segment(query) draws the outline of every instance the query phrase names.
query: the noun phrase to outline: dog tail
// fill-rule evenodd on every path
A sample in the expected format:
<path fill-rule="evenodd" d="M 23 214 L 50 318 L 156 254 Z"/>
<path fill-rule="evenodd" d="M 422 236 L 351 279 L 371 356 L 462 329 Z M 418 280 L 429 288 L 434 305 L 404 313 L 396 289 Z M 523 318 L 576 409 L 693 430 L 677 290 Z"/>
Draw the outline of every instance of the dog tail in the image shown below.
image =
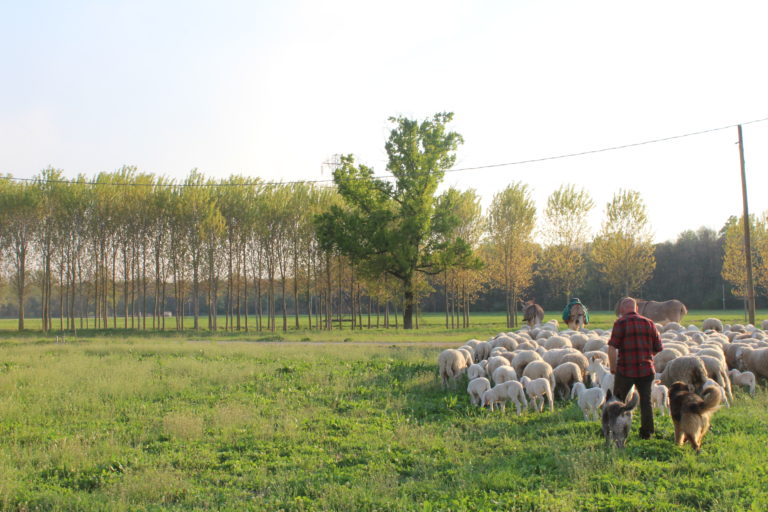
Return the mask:
<path fill-rule="evenodd" d="M 636 408 L 639 402 L 639 394 L 635 389 L 633 385 L 629 392 L 629 398 L 626 403 L 622 408 L 622 412 L 632 411 Z"/>
<path fill-rule="evenodd" d="M 713 411 L 719 408 L 722 398 L 721 391 L 718 385 L 708 388 L 703 392 L 702 397 L 703 401 L 693 406 L 692 405 L 693 412 L 696 412 L 700 414 L 705 414 Z"/>

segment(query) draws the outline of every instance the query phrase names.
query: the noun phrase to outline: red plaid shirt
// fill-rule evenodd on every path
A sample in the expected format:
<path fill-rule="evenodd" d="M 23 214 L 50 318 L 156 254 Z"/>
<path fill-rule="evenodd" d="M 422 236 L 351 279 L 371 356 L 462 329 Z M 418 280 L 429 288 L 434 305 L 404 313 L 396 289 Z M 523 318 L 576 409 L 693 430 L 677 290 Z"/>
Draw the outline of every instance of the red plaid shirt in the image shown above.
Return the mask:
<path fill-rule="evenodd" d="M 659 333 L 653 321 L 634 312 L 630 312 L 616 320 L 613 327 L 608 345 L 618 349 L 617 374 L 630 378 L 646 377 L 655 373 L 653 356 L 663 349 Z"/>

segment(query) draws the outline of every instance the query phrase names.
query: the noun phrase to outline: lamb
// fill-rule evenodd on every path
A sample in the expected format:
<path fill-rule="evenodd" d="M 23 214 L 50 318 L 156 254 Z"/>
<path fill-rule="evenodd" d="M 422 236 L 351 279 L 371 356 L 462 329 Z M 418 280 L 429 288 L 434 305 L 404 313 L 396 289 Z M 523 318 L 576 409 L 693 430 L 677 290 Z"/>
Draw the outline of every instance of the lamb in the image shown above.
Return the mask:
<path fill-rule="evenodd" d="M 605 392 L 609 390 L 613 391 L 614 377 L 604 365 L 597 359 L 593 359 L 587 369 L 588 373 L 592 377 L 592 382 L 596 383 Z"/>
<path fill-rule="evenodd" d="M 494 409 L 494 404 L 498 404 L 503 413 L 507 401 L 512 401 L 516 406 L 517 414 L 521 415 L 523 409 L 528 409 L 528 403 L 523 390 L 523 385 L 517 381 L 508 381 L 497 385 L 490 389 L 485 391 L 482 396 L 482 406 L 489 406 L 492 412 Z"/>
<path fill-rule="evenodd" d="M 562 362 L 563 357 L 570 353 L 574 351 L 574 349 L 568 348 L 563 348 L 561 349 L 554 349 L 545 351 L 539 355 L 541 355 L 543 360 L 549 364 L 554 368 Z"/>
<path fill-rule="evenodd" d="M 656 354 L 653 358 L 655 368 L 657 372 L 663 372 L 667 364 L 672 360 L 682 356 L 682 354 L 677 350 L 673 348 L 665 348 Z"/>
<path fill-rule="evenodd" d="M 460 349 L 456 349 L 463 354 L 465 359 L 465 363 L 464 368 L 467 368 L 474 363 L 472 354 L 469 349 L 462 347 L 458 348 Z"/>
<path fill-rule="evenodd" d="M 575 333 L 570 336 L 571 346 L 579 351 L 583 351 L 584 347 L 589 340 L 589 338 L 586 334 L 580 333 Z"/>
<path fill-rule="evenodd" d="M 719 332 L 723 332 L 724 328 L 723 323 L 719 319 L 715 318 L 708 318 L 703 321 L 702 330 L 713 330 Z"/>
<path fill-rule="evenodd" d="M 669 406 L 669 395 L 667 386 L 663 385 L 660 380 L 655 380 L 652 385 L 651 392 L 651 398 L 652 406 L 661 410 L 662 415 L 670 411 Z"/>
<path fill-rule="evenodd" d="M 661 374 L 661 382 L 668 387 L 677 381 L 681 381 L 694 386 L 696 393 L 701 395 L 701 387 L 708 378 L 704 362 L 699 358 L 695 356 L 682 356 L 669 362 Z"/>
<path fill-rule="evenodd" d="M 592 420 L 595 421 L 599 419 L 599 410 L 605 400 L 605 394 L 601 388 L 586 388 L 583 382 L 576 382 L 571 391 L 571 398 L 577 397 L 577 403 L 584 415 L 586 421 Z"/>
<path fill-rule="evenodd" d="M 739 352 L 737 356 L 738 368 L 743 371 L 746 370 L 753 372 L 756 377 L 768 378 L 768 348 L 753 349 L 752 347 L 743 347 Z"/>
<path fill-rule="evenodd" d="M 754 373 L 750 371 L 741 372 L 737 369 L 733 369 L 728 372 L 733 385 L 737 385 L 746 386 L 749 388 L 749 392 L 752 397 L 755 394 L 756 380 Z"/>
<path fill-rule="evenodd" d="M 471 402 L 474 405 L 480 406 L 483 394 L 491 387 L 490 383 L 488 379 L 483 377 L 479 377 L 470 381 L 467 388 L 467 392 L 469 393 Z"/>
<path fill-rule="evenodd" d="M 721 397 L 721 403 L 725 403 L 726 407 L 730 409 L 730 405 L 724 389 L 722 386 L 712 379 L 711 378 L 706 381 L 702 387 L 702 390 L 705 390 L 709 388 L 714 387 L 718 388 Z"/>
<path fill-rule="evenodd" d="M 488 359 L 490 352 L 493 347 L 490 343 L 485 341 L 480 341 L 482 342 L 477 343 L 475 347 L 475 357 L 477 361 Z"/>
<path fill-rule="evenodd" d="M 486 366 L 486 370 L 487 374 L 492 376 L 497 368 L 504 366 L 509 366 L 509 361 L 505 357 L 499 356 L 494 356 L 487 360 L 489 361 Z"/>
<path fill-rule="evenodd" d="M 731 400 L 733 399 L 732 391 L 729 378 L 727 372 L 728 369 L 725 363 L 725 358 L 721 359 L 707 355 L 698 356 L 704 363 L 708 377 L 712 379 L 719 384 L 728 395 Z"/>
<path fill-rule="evenodd" d="M 521 350 L 520 351 L 518 347 L 518 352 L 511 363 L 517 375 L 522 375 L 525 367 L 530 363 L 534 361 L 538 361 L 542 360 L 541 356 L 533 350 Z"/>
<path fill-rule="evenodd" d="M 570 395 L 571 389 L 571 385 L 578 382 L 582 382 L 582 374 L 581 370 L 577 364 L 572 362 L 566 362 L 559 365 L 553 369 L 553 374 L 555 379 L 556 385 L 553 391 L 559 389 L 561 398 L 564 399 Z"/>
<path fill-rule="evenodd" d="M 549 350 L 556 349 L 568 348 L 572 347 L 571 341 L 567 338 L 563 336 L 555 335 L 548 338 L 544 344 L 544 347 Z"/>
<path fill-rule="evenodd" d="M 523 372 L 523 376 L 526 376 L 532 380 L 539 378 L 544 378 L 550 381 L 550 389 L 554 391 L 556 384 L 552 366 L 544 361 L 533 361 L 526 366 Z"/>
<path fill-rule="evenodd" d="M 446 349 L 440 353 L 438 358 L 439 374 L 442 379 L 442 385 L 444 389 L 448 387 L 448 382 L 450 378 L 455 382 L 466 366 L 466 360 L 464 354 L 457 350 L 453 349 Z"/>
<path fill-rule="evenodd" d="M 481 364 L 475 363 L 468 368 L 467 372 L 467 376 L 470 382 L 471 381 L 477 378 L 484 377 L 487 375 L 485 369 Z"/>
<path fill-rule="evenodd" d="M 609 365 L 609 358 L 606 352 L 600 351 L 595 351 L 585 352 L 584 355 L 587 359 L 589 364 L 592 360 L 599 359 L 603 365 Z"/>
<path fill-rule="evenodd" d="M 550 411 L 554 411 L 552 390 L 550 385 L 550 381 L 545 378 L 539 378 L 532 380 L 525 376 L 521 378 L 520 382 L 524 387 L 528 396 L 531 401 L 530 403 L 533 408 L 542 413 L 545 403 L 545 399 L 549 400 L 550 407 Z M 539 406 L 539 398 L 541 398 L 541 402 Z"/>
<path fill-rule="evenodd" d="M 511 366 L 500 366 L 493 372 L 492 377 L 493 382 L 497 385 L 508 381 L 517 380 L 517 376 L 514 370 Z"/>
<path fill-rule="evenodd" d="M 575 363 L 580 369 L 582 379 L 585 379 L 587 369 L 589 362 L 586 356 L 579 352 L 573 352 L 565 355 L 561 360 L 560 364 L 564 363 L 569 362 Z"/>

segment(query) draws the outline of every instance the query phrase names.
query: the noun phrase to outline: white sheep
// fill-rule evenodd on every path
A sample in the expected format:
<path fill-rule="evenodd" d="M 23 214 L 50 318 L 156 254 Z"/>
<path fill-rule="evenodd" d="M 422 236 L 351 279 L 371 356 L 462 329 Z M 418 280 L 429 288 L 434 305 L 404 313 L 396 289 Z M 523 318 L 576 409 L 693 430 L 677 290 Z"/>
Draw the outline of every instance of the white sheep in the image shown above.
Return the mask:
<path fill-rule="evenodd" d="M 555 389 L 556 383 L 552 366 L 544 361 L 533 361 L 526 366 L 523 372 L 523 376 L 526 376 L 532 380 L 539 378 L 549 379 L 551 391 Z"/>
<path fill-rule="evenodd" d="M 525 376 L 521 378 L 520 383 L 524 386 L 532 407 L 541 413 L 545 404 L 545 400 L 548 400 L 550 405 L 550 411 L 554 410 L 552 390 L 551 388 L 550 381 L 545 378 L 539 378 L 532 380 Z M 541 401 L 539 405 L 539 397 Z"/>
<path fill-rule="evenodd" d="M 502 347 L 510 351 L 514 351 L 519 344 L 517 340 L 505 334 L 494 339 L 491 344 L 494 348 L 498 347 Z"/>
<path fill-rule="evenodd" d="M 749 371 L 741 372 L 737 369 L 733 369 L 729 371 L 729 376 L 731 380 L 733 385 L 747 386 L 749 388 L 749 392 L 752 397 L 755 393 L 756 382 L 756 378 L 753 372 Z"/>
<path fill-rule="evenodd" d="M 586 388 L 583 382 L 578 382 L 574 384 L 571 393 L 571 398 L 577 397 L 577 403 L 584 415 L 586 421 L 592 420 L 595 421 L 599 419 L 599 410 L 605 400 L 605 394 L 602 389 L 597 387 L 593 388 Z"/>
<path fill-rule="evenodd" d="M 570 339 L 564 336 L 555 335 L 550 337 L 545 341 L 544 346 L 547 350 L 567 348 L 573 347 L 572 346 Z"/>
<path fill-rule="evenodd" d="M 518 350 L 511 364 L 515 371 L 518 376 L 522 375 L 525 367 L 530 363 L 534 361 L 539 361 L 543 358 L 534 350 L 521 350 L 518 346 Z"/>
<path fill-rule="evenodd" d="M 586 375 L 587 369 L 589 362 L 586 356 L 581 353 L 577 351 L 572 353 L 567 354 L 561 359 L 560 364 L 568 362 L 574 363 L 579 367 L 581 374 L 582 379 L 584 379 Z"/>
<path fill-rule="evenodd" d="M 492 377 L 493 382 L 497 385 L 505 382 L 513 380 L 517 380 L 517 376 L 514 370 L 511 366 L 500 366 L 493 372 Z"/>
<path fill-rule="evenodd" d="M 665 347 L 662 351 L 658 352 L 654 357 L 653 355 L 654 366 L 657 372 L 663 372 L 667 364 L 672 360 L 682 356 L 683 354 L 675 348 Z"/>
<path fill-rule="evenodd" d="M 583 348 L 583 352 L 586 354 L 593 351 L 599 351 L 602 347 L 606 345 L 606 341 L 601 338 L 592 338 L 587 341 Z"/>
<path fill-rule="evenodd" d="M 582 374 L 581 370 L 577 364 L 572 362 L 566 362 L 559 365 L 553 369 L 553 373 L 556 384 L 553 392 L 559 389 L 560 391 L 560 396 L 564 399 L 570 395 L 571 390 L 571 386 L 578 382 L 582 382 Z"/>
<path fill-rule="evenodd" d="M 467 392 L 469 393 L 471 402 L 474 405 L 481 405 L 482 397 L 485 391 L 491 388 L 490 383 L 488 379 L 483 377 L 479 377 L 470 381 L 467 388 Z"/>
<path fill-rule="evenodd" d="M 753 372 L 756 377 L 768 378 L 768 348 L 762 348 L 756 349 L 744 346 L 737 354 L 738 368 L 743 371 L 746 370 Z"/>
<path fill-rule="evenodd" d="M 442 379 L 442 384 L 443 388 L 447 388 L 449 379 L 451 379 L 455 382 L 466 366 L 466 359 L 464 354 L 457 350 L 453 349 L 446 349 L 440 353 L 438 358 L 439 374 Z"/>
<path fill-rule="evenodd" d="M 587 371 L 591 378 L 592 383 L 597 385 L 605 392 L 610 389 L 613 392 L 615 376 L 610 373 L 609 369 L 602 364 L 599 359 L 594 358 L 587 369 Z"/>
<path fill-rule="evenodd" d="M 477 343 L 475 347 L 475 352 L 476 360 L 479 361 L 483 360 L 488 359 L 490 352 L 493 347 L 490 343 L 485 341 L 480 341 L 482 342 Z"/>
<path fill-rule="evenodd" d="M 460 352 L 464 355 L 465 361 L 464 368 L 468 368 L 470 365 L 474 364 L 472 353 L 469 348 L 461 347 L 457 350 Z"/>
<path fill-rule="evenodd" d="M 655 380 L 652 385 L 651 392 L 651 398 L 652 406 L 661 410 L 662 415 L 669 412 L 669 399 L 667 386 L 663 385 L 660 380 Z"/>
<path fill-rule="evenodd" d="M 700 355 L 699 358 L 703 361 L 708 377 L 712 379 L 719 384 L 728 395 L 728 396 L 733 401 L 733 396 L 729 377 L 727 373 L 728 369 L 723 355 L 721 359 L 708 355 Z"/>
<path fill-rule="evenodd" d="M 487 374 L 492 376 L 497 368 L 503 366 L 509 366 L 509 362 L 507 358 L 500 356 L 493 356 L 488 359 L 488 362 L 486 366 L 486 370 Z"/>
<path fill-rule="evenodd" d="M 583 351 L 585 346 L 589 339 L 588 335 L 581 333 L 575 333 L 570 336 L 571 346 L 579 351 Z"/>
<path fill-rule="evenodd" d="M 540 354 L 543 360 L 549 364 L 554 368 L 561 363 L 563 358 L 568 354 L 574 352 L 579 353 L 571 348 L 558 348 L 556 349 L 546 350 Z"/>
<path fill-rule="evenodd" d="M 669 362 L 661 374 L 661 382 L 668 387 L 677 381 L 681 381 L 694 386 L 697 393 L 700 393 L 701 387 L 707 379 L 707 373 L 704 362 L 699 358 L 695 356 L 682 356 Z"/>
<path fill-rule="evenodd" d="M 719 332 L 723 332 L 724 328 L 722 321 L 716 318 L 708 318 L 703 321 L 702 330 L 713 330 Z"/>
<path fill-rule="evenodd" d="M 474 379 L 487 376 L 485 369 L 482 364 L 475 363 L 468 368 L 467 372 L 467 376 L 470 382 Z"/>
<path fill-rule="evenodd" d="M 528 409 L 528 403 L 521 383 L 517 381 L 508 381 L 497 385 L 490 389 L 485 391 L 482 396 L 482 406 L 489 406 L 492 412 L 494 409 L 494 404 L 499 404 L 500 409 L 504 412 L 507 401 L 512 401 L 516 406 L 517 414 L 521 415 L 523 409 Z"/>

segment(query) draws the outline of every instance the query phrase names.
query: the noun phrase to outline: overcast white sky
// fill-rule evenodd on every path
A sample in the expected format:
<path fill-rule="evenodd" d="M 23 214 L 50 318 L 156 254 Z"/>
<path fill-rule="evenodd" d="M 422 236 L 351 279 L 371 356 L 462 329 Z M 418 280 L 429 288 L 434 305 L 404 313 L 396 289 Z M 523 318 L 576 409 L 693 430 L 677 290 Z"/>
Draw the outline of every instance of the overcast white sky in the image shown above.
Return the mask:
<path fill-rule="evenodd" d="M 474 167 L 603 148 L 709 129 L 768 117 L 768 2 L 482 1 L 238 1 L 0 2 L 0 172 L 27 178 L 52 165 L 71 177 L 134 165 L 143 170 L 181 179 L 195 166 L 209 176 L 251 175 L 270 181 L 329 179 L 321 164 L 335 153 L 352 153 L 384 174 L 388 116 L 427 117 L 442 110 L 456 113 L 453 128 L 465 137 L 456 167 Z M 447 174 L 444 185 L 477 189 L 486 207 L 493 195 L 515 180 L 530 184 L 541 212 L 551 191 L 569 182 L 587 189 L 598 204 L 591 218 L 593 231 L 599 229 L 605 204 L 621 188 L 638 190 L 646 202 L 657 242 L 675 238 L 681 231 L 706 226 L 718 230 L 730 215 L 741 215 L 741 188 L 736 128 L 630 149 L 540 163 Z M 744 126 L 750 212 L 768 211 L 768 122 Z"/>

